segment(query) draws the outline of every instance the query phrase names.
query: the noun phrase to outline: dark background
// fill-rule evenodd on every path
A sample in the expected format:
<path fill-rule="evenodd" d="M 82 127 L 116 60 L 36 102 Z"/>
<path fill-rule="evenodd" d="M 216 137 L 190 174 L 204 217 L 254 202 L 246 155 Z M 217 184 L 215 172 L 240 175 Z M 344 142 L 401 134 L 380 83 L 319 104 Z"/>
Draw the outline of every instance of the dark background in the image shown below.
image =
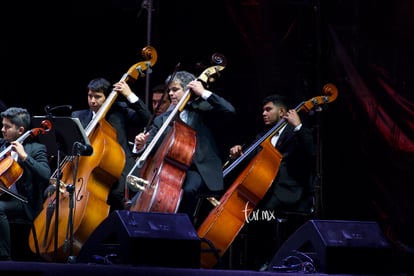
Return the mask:
<path fill-rule="evenodd" d="M 338 88 L 338 98 L 324 107 L 323 111 L 308 116 L 319 144 L 321 165 L 317 168 L 321 181 L 319 217 L 328 219 L 377 220 L 387 236 L 399 250 L 403 264 L 408 265 L 407 258 L 412 260 L 414 241 L 413 205 L 414 129 L 413 73 L 414 5 L 408 0 L 345 0 L 247 0 L 243 1 L 229 0 L 196 1 L 182 0 L 154 0 L 149 21 L 148 1 L 118 0 L 75 1 L 63 3 L 49 3 L 29 1 L 9 2 L 7 8 L 1 8 L 1 97 L 7 105 L 27 107 L 34 115 L 44 115 L 44 107 L 70 104 L 75 109 L 87 107 L 86 86 L 90 79 L 102 76 L 115 83 L 136 63 L 144 60 L 141 51 L 148 44 L 157 50 L 157 60 L 148 79 L 140 78 L 131 85 L 141 98 L 147 99 L 147 88 L 164 81 L 179 62 L 182 69 L 191 71 L 198 75 L 204 66 L 211 66 L 210 59 L 215 52 L 224 55 L 227 61 L 226 69 L 210 88 L 234 103 L 239 116 L 232 127 L 223 130 L 223 149 L 235 143 L 248 143 L 261 125 L 260 100 L 268 93 L 277 92 L 288 96 L 294 105 L 323 94 L 323 86 L 330 82 Z"/>

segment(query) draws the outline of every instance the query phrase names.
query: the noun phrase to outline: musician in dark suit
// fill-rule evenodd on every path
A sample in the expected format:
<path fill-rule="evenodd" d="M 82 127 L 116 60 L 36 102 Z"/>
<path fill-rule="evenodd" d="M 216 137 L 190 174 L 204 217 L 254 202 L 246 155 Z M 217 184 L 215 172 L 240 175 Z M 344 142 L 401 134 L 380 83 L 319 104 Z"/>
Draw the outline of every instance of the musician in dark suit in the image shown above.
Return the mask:
<path fill-rule="evenodd" d="M 42 208 L 44 199 L 43 192 L 48 185 L 51 174 L 51 170 L 48 162 L 46 146 L 37 142 L 33 139 L 27 139 L 27 141 L 20 141 L 19 138 L 28 131 L 30 131 L 31 123 L 31 117 L 29 113 L 26 109 L 15 107 L 10 107 L 1 113 L 2 121 L 2 132 L 3 138 L 0 139 L 0 150 L 6 154 L 1 156 L 2 160 L 7 160 L 3 158 L 12 158 L 21 166 L 21 177 L 14 183 L 0 183 L 2 189 L 6 189 L 9 193 L 2 191 L 2 195 L 0 195 L 0 260 L 9 260 L 11 251 L 10 236 L 9 219 L 20 218 L 33 221 Z M 7 171 L 1 173 L 12 173 Z"/>
<path fill-rule="evenodd" d="M 262 132 L 258 133 L 257 139 L 261 138 L 274 126 L 281 120 L 285 119 L 287 123 L 271 138 L 271 142 L 282 155 L 282 159 L 279 166 L 278 172 L 269 189 L 256 208 L 259 212 L 271 211 L 276 216 L 279 211 L 288 212 L 310 212 L 313 207 L 313 192 L 311 187 L 315 161 L 315 148 L 313 136 L 311 129 L 304 125 L 299 115 L 294 108 L 289 110 L 285 97 L 281 95 L 273 94 L 266 97 L 262 100 L 262 118 L 265 126 Z M 270 241 L 274 239 L 275 229 L 274 230 L 275 217 L 272 221 L 253 221 L 250 225 L 260 225 L 261 229 L 254 234 L 263 239 L 263 243 L 257 243 L 260 247 L 257 254 L 262 253 L 266 255 L 265 249 L 266 245 L 271 245 L 269 255 L 264 258 L 268 258 L 272 255 L 274 246 Z M 234 159 L 242 154 L 243 150 L 241 145 L 234 145 L 229 151 L 231 159 Z M 265 235 L 265 230 L 272 235 L 271 237 Z"/>
<path fill-rule="evenodd" d="M 154 117 L 159 115 L 165 112 L 170 106 L 171 102 L 169 96 L 166 91 L 166 85 L 164 84 L 160 84 L 155 86 L 152 90 L 152 100 L 151 98 L 152 103 L 152 107 L 153 115 Z"/>
<path fill-rule="evenodd" d="M 111 206 L 111 211 L 116 210 L 124 209 L 124 206 L 130 195 L 125 194 L 131 192 L 127 189 L 125 179 L 126 175 L 135 164 L 135 157 L 132 152 L 132 148 L 129 144 L 128 137 L 128 128 L 133 127 L 139 130 L 143 129 L 147 124 L 151 116 L 151 112 L 147 106 L 131 89 L 127 83 L 123 80 L 113 85 L 107 80 L 103 78 L 91 79 L 87 87 L 87 92 L 89 109 L 73 111 L 71 116 L 79 119 L 85 129 L 89 123 L 104 103 L 111 92 L 114 91 L 124 96 L 127 101 L 122 101 L 118 100 L 113 103 L 105 117 L 106 121 L 115 129 L 118 143 L 125 152 L 125 164 L 122 175 L 118 181 L 112 185 L 108 196 L 107 203 Z"/>
<path fill-rule="evenodd" d="M 183 191 L 183 196 L 178 211 L 187 214 L 192 220 L 199 193 L 215 192 L 220 193 L 224 187 L 223 181 L 222 164 L 223 164 L 214 132 L 219 126 L 232 119 L 235 114 L 235 109 L 232 104 L 225 99 L 214 93 L 206 89 L 201 81 L 197 80 L 194 75 L 186 71 L 177 71 L 172 80 L 170 75 L 167 80 L 171 105 L 176 106 L 184 95 L 187 89 L 191 89 L 195 100 L 189 100 L 185 107 L 179 114 L 179 120 L 185 123 L 195 131 L 196 135 L 196 145 L 192 163 L 186 173 L 186 176 L 182 185 Z M 145 149 L 145 145 L 149 144 L 170 115 L 172 111 L 171 109 L 156 117 L 148 133 L 139 133 L 135 139 L 135 151 L 141 151 Z M 163 134 L 169 133 L 170 125 Z M 164 140 L 161 139 L 157 142 L 159 143 Z"/>

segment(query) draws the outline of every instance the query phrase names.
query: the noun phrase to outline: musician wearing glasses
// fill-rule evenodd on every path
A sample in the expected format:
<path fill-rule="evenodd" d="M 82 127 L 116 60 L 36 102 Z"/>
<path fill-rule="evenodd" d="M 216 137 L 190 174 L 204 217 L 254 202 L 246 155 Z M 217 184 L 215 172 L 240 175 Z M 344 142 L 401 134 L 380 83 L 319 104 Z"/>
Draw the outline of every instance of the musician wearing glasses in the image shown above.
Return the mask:
<path fill-rule="evenodd" d="M 179 205 L 178 212 L 187 214 L 192 222 L 197 201 L 199 195 L 205 193 L 220 193 L 224 188 L 222 170 L 222 161 L 218 145 L 217 136 L 214 135 L 214 130 L 233 119 L 235 114 L 235 109 L 231 103 L 217 94 L 206 89 L 201 81 L 197 79 L 193 74 L 186 71 L 179 71 L 174 74 L 169 76 L 166 81 L 168 85 L 168 91 L 172 106 L 177 107 L 182 100 L 190 92 L 192 99 L 185 104 L 184 110 L 180 111 L 175 120 L 185 125 L 194 130 L 196 139 L 192 161 L 188 165 L 182 185 L 183 193 L 181 201 Z M 173 108 L 156 117 L 148 132 L 139 133 L 135 138 L 135 151 L 142 153 L 158 134 L 160 129 L 162 129 L 177 109 Z M 161 137 L 165 137 L 167 133 L 171 133 L 171 126 L 168 126 Z M 190 142 L 190 135 L 186 139 L 182 139 L 182 143 Z M 160 139 L 159 144 L 164 139 Z M 184 150 L 188 152 L 193 150 Z M 156 159 L 161 156 L 155 156 Z M 159 149 L 158 145 L 155 149 Z"/>

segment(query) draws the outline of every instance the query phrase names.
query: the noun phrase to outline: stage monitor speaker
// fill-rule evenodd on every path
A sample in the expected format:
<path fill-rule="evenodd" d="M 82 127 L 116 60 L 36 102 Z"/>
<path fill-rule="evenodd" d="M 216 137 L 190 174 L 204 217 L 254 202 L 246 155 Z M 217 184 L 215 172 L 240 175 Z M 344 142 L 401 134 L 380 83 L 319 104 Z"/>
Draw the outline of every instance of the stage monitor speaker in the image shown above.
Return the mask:
<path fill-rule="evenodd" d="M 273 258 L 269 266 L 270 271 L 314 270 L 315 272 L 330 273 L 378 273 L 382 274 L 390 271 L 391 257 L 391 246 L 376 222 L 366 221 L 312 220 L 309 220 L 294 232 L 281 246 Z"/>
<path fill-rule="evenodd" d="M 200 240 L 190 220 L 186 214 L 181 214 L 146 212 L 132 212 L 125 210 L 112 212 L 95 230 L 86 241 L 76 257 L 76 262 L 85 263 L 99 263 L 134 264 L 148 266 L 177 267 L 200 268 Z"/>

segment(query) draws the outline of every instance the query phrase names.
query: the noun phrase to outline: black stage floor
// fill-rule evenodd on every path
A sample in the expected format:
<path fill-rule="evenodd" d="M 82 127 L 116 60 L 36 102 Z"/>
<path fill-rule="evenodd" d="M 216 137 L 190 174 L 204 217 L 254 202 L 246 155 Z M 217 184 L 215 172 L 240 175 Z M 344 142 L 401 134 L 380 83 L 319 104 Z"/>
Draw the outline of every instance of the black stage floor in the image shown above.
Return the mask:
<path fill-rule="evenodd" d="M 257 259 L 258 253 L 265 250 L 265 245 L 246 238 L 252 233 L 244 230 L 237 236 L 225 254 L 216 260 L 218 264 L 211 269 L 200 268 L 200 260 L 206 260 L 206 254 L 215 255 L 209 250 L 200 250 L 200 241 L 190 223 L 185 221 L 186 216 L 158 214 L 133 214 L 137 225 L 128 225 L 125 212 L 116 212 L 99 226 L 83 245 L 76 257 L 53 261 L 41 257 L 33 253 L 28 247 L 27 240 L 20 238 L 29 236 L 30 228 L 12 227 L 12 261 L 0 261 L 0 275 L 68 275 L 72 276 L 89 275 L 115 275 L 119 273 L 130 273 L 136 275 L 294 275 L 310 274 L 315 275 L 388 275 L 403 276 L 414 275 L 406 271 L 414 271 L 414 258 L 410 255 L 397 253 L 389 243 L 376 223 L 367 221 L 357 221 L 309 220 L 287 237 L 278 249 L 269 241 L 267 242 L 272 250 L 270 264 L 274 270 L 259 271 L 260 264 L 264 264 L 262 258 Z M 150 231 L 143 231 L 145 225 L 152 225 Z M 259 227 L 260 231 L 253 236 L 263 235 L 263 229 Z M 160 225 L 170 226 L 161 229 Z"/>
<path fill-rule="evenodd" d="M 0 269 L 1 275 L 36 275 L 42 276 L 55 275 L 63 276 L 104 275 L 112 276 L 115 275 L 149 275 L 153 276 L 162 275 L 178 275 L 182 276 L 191 275 L 269 275 L 273 276 L 280 275 L 300 275 L 309 274 L 304 272 L 273 272 L 267 271 L 263 272 L 246 270 L 231 270 L 209 269 L 183 268 L 152 267 L 129 265 L 115 265 L 93 264 L 74 264 L 54 263 L 32 262 L 8 261 L 0 262 Z M 316 276 L 320 275 L 379 275 L 377 274 L 335 274 L 309 273 Z M 403 274 L 391 274 L 394 275 L 410 275 L 402 273 Z"/>

